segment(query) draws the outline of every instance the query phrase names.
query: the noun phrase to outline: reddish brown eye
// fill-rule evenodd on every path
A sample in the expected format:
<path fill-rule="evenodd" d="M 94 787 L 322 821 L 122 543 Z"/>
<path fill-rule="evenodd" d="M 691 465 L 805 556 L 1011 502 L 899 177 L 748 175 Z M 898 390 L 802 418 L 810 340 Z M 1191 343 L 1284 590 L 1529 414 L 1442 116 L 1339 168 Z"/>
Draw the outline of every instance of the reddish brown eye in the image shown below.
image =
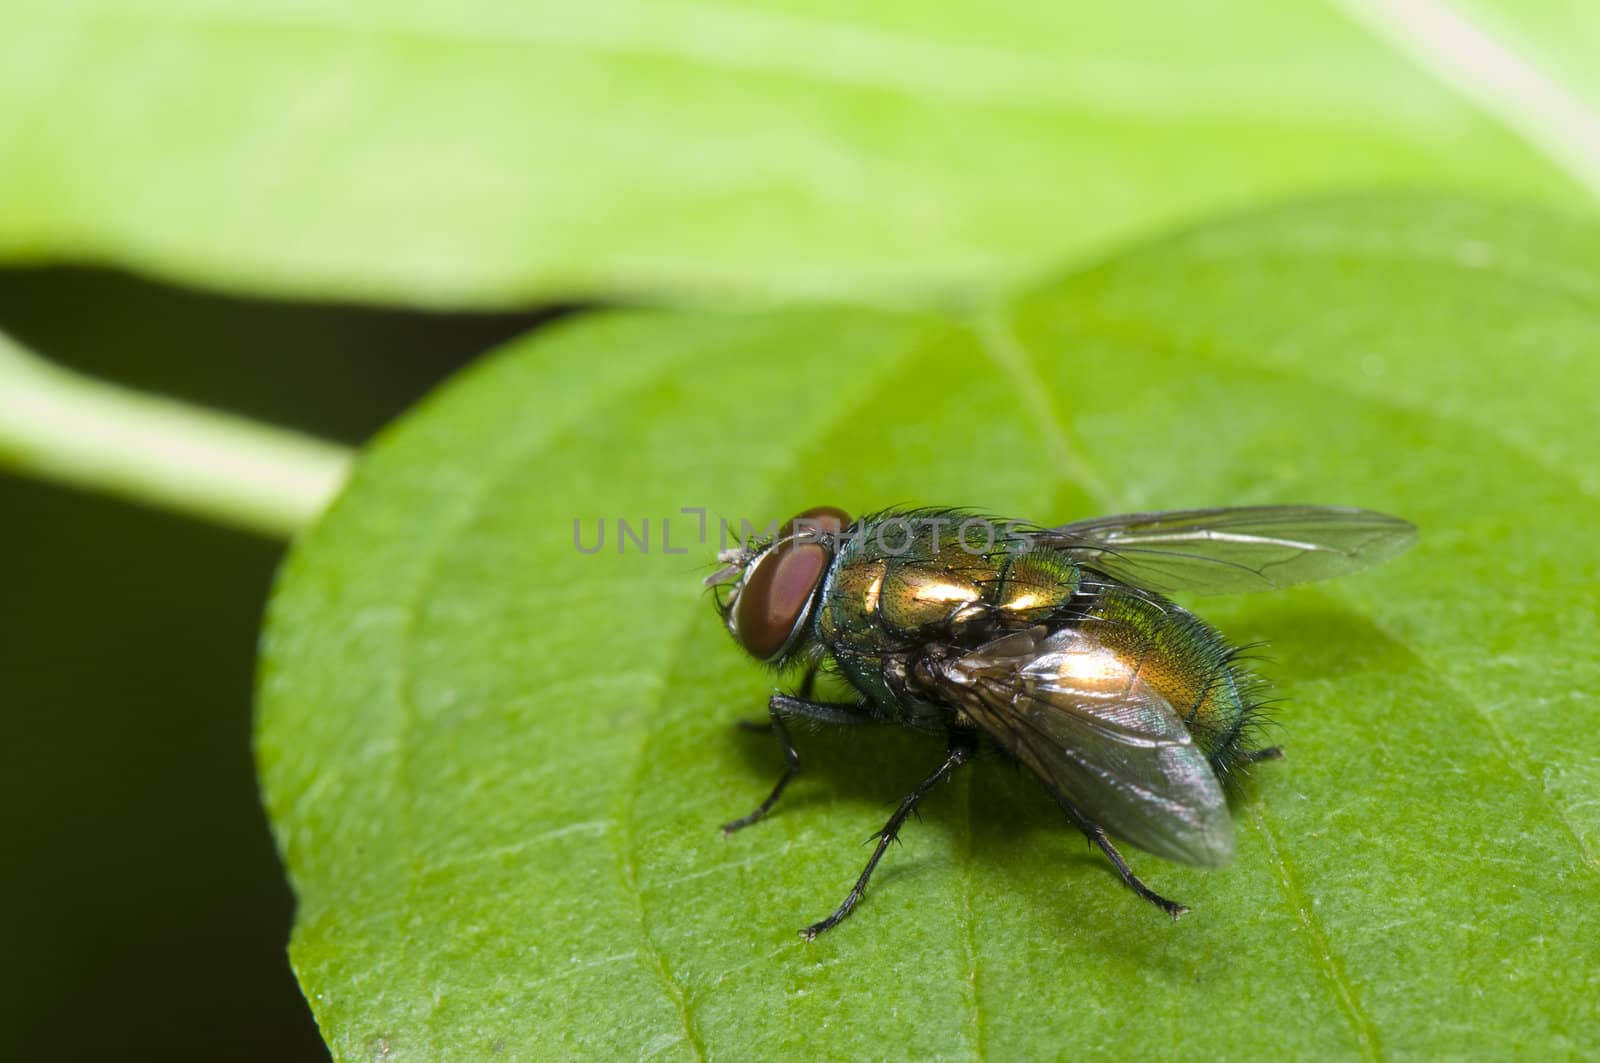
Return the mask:
<path fill-rule="evenodd" d="M 831 550 L 818 543 L 799 542 L 779 545 L 760 560 L 744 583 L 734 606 L 732 630 L 740 643 L 752 656 L 765 660 L 775 657 L 788 642 L 804 614 L 831 560 Z"/>
<path fill-rule="evenodd" d="M 851 519 L 843 510 L 829 506 L 818 506 L 805 511 L 790 520 L 780 529 L 779 538 L 789 536 L 797 530 L 824 531 L 837 535 L 851 524 Z"/>

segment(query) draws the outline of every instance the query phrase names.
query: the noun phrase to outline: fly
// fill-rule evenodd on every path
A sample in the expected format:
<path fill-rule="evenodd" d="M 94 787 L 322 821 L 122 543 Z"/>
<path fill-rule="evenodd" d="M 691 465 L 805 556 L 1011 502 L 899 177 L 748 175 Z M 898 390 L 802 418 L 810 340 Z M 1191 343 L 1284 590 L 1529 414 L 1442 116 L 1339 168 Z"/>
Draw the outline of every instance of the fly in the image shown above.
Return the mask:
<path fill-rule="evenodd" d="M 945 757 L 900 803 L 877 836 L 877 845 L 853 888 L 832 914 L 800 931 L 808 940 L 837 925 L 855 908 L 883 854 L 923 798 L 988 744 L 1030 769 L 1068 817 L 1106 855 L 1127 887 L 1176 918 L 1188 909 L 1150 889 L 1130 868 L 1111 837 L 1173 861 L 1204 867 L 1224 865 L 1234 855 L 1234 828 L 1225 797 L 1229 782 L 1249 764 L 1282 755 L 1253 743 L 1262 686 L 1216 629 L 1166 597 L 1175 592 L 1220 593 L 1266 590 L 1347 574 L 1388 559 L 1414 543 L 1417 530 L 1405 520 L 1366 510 L 1331 506 L 1261 506 L 1130 514 L 1046 527 L 939 509 L 889 511 L 854 520 L 834 507 L 813 507 L 785 524 L 773 538 L 723 552 L 723 568 L 708 578 L 728 632 L 748 654 L 779 669 L 797 666 L 801 678 L 792 693 L 775 693 L 767 704 L 786 767 L 766 799 L 750 813 L 723 826 L 730 834 L 765 817 L 802 766 L 787 725 L 796 719 L 837 727 L 887 722 L 945 737 Z M 836 672 L 855 696 L 839 702 L 813 698 L 818 670 Z"/>

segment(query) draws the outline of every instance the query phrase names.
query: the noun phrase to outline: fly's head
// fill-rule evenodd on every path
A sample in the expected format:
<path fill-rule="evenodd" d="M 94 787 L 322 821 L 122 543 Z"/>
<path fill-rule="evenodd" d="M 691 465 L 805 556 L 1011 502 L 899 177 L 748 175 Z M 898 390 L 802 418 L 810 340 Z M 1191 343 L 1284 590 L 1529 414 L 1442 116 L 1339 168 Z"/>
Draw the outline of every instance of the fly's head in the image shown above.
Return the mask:
<path fill-rule="evenodd" d="M 720 552 L 717 560 L 724 566 L 704 581 L 717 590 L 716 603 L 729 633 L 744 650 L 757 659 L 780 667 L 807 647 L 806 629 L 836 552 L 841 534 L 850 524 L 850 518 L 840 509 L 823 506 L 806 510 L 783 525 L 772 539 L 748 543 Z"/>

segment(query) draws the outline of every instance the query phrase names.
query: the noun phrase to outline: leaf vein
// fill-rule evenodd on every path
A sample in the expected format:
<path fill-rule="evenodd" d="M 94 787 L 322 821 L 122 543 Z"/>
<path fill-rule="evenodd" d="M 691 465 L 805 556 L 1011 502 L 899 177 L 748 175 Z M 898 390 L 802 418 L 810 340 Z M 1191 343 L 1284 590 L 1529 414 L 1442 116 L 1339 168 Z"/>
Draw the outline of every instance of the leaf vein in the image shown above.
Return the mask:
<path fill-rule="evenodd" d="M 1480 424 L 1459 413 L 1358 390 L 1341 381 L 1282 366 L 1273 366 L 1211 346 L 1186 352 L 1193 357 L 1208 357 L 1214 362 L 1314 386 L 1343 395 L 1350 400 L 1454 424 L 1473 433 L 1483 433 L 1539 469 L 1574 486 L 1581 494 L 1596 498 L 1595 492 L 1573 473 L 1552 464 L 1508 437 L 1495 424 Z M 1417 658 L 1484 722 L 1509 770 L 1527 785 L 1533 795 L 1572 836 L 1584 864 L 1600 874 L 1600 861 L 1565 807 L 1550 794 L 1526 763 L 1527 753 L 1517 748 L 1485 707 L 1423 651 L 1399 635 L 1373 611 L 1340 594 L 1340 598 L 1378 630 Z M 1177 352 L 1183 347 L 1178 335 L 1146 324 L 1137 324 L 1101 317 L 1094 324 L 1120 329 L 1126 337 L 1134 334 L 1148 341 L 1162 343 L 1168 351 Z"/>
<path fill-rule="evenodd" d="M 1530 445 L 1511 436 L 1496 420 L 1479 421 L 1460 411 L 1395 397 L 1392 392 L 1380 394 L 1359 389 L 1336 377 L 1320 375 L 1297 366 L 1275 365 L 1211 345 L 1185 345 L 1180 335 L 1143 321 L 1134 322 L 1108 315 L 1100 315 L 1092 321 L 1083 320 L 1084 327 L 1099 327 L 1110 338 L 1122 340 L 1134 339 L 1161 344 L 1168 353 L 1180 353 L 1192 359 L 1208 358 L 1214 362 L 1336 392 L 1354 401 L 1405 413 L 1427 417 L 1463 428 L 1476 435 L 1484 435 L 1541 470 L 1572 485 L 1581 495 L 1600 500 L 1600 490 L 1573 471 L 1557 464 Z"/>
<path fill-rule="evenodd" d="M 623 885 L 633 904 L 635 917 L 650 951 L 652 964 L 679 1008 L 687 1037 L 698 1059 L 705 1060 L 707 1052 L 694 1023 L 692 1002 L 667 965 L 664 952 L 650 934 L 634 849 L 634 808 L 650 763 L 650 750 L 660 733 L 671 685 L 663 683 L 649 714 L 618 816 L 618 865 Z M 898 370 L 933 348 L 921 335 L 896 357 L 891 359 L 882 374 L 866 392 L 868 398 L 853 405 L 839 408 L 818 426 L 812 426 L 792 441 L 793 451 L 784 461 L 791 467 L 796 464 L 805 444 L 831 435 L 864 408 L 870 408 Z M 667 661 L 683 658 L 696 630 L 694 619 L 703 604 L 697 597 L 686 610 L 673 639 L 674 648 Z"/>
<path fill-rule="evenodd" d="M 1017 340 L 1011 321 L 997 311 L 991 311 L 978 318 L 973 325 L 973 332 L 982 352 L 1009 379 L 1027 411 L 1044 437 L 1052 460 L 1109 513 L 1116 508 L 1115 496 L 1087 459 L 1055 403 L 1053 392 L 1042 379 L 1027 348 Z"/>
<path fill-rule="evenodd" d="M 470 490 L 451 494 L 425 545 L 418 550 L 421 567 L 417 580 L 399 601 L 403 624 L 398 638 L 400 662 L 395 679 L 394 696 L 399 709 L 395 762 L 390 785 L 403 796 L 401 817 L 405 825 L 401 836 L 410 835 L 415 813 L 415 785 L 411 777 L 411 752 L 419 718 L 413 690 L 423 607 L 441 574 L 447 544 L 481 511 L 484 500 L 500 488 L 502 479 L 551 446 L 555 439 L 581 421 L 582 411 L 577 409 L 564 418 L 540 424 L 531 437 L 514 436 L 495 449 L 483 463 L 485 474 L 473 481 Z M 586 409 L 669 376 L 679 363 L 703 349 L 692 343 L 684 349 L 667 352 L 643 374 L 644 382 L 630 381 L 602 388 L 584 399 Z M 403 923 L 412 910 L 423 867 L 421 859 L 410 862 L 407 886 L 397 915 L 402 922 L 400 964 L 407 968 L 413 937 Z M 436 991 L 425 1018 L 431 1042 L 437 1038 L 434 1020 L 441 999 Z M 437 1056 L 437 1045 L 431 1043 L 432 1054 Z"/>
<path fill-rule="evenodd" d="M 966 776 L 964 811 L 965 815 L 964 858 L 961 863 L 961 876 L 964 935 L 964 944 L 967 961 L 967 980 L 971 1005 L 974 1057 L 978 1061 L 986 1059 L 980 967 L 976 928 L 976 916 L 973 900 L 973 860 L 975 833 L 973 820 L 974 790 L 972 774 Z"/>
<path fill-rule="evenodd" d="M 622 794 L 622 804 L 617 816 L 617 867 L 622 886 L 629 899 L 638 928 L 646 946 L 651 967 L 676 1007 L 682 1022 L 685 1037 L 696 1058 L 704 1062 L 708 1053 L 696 1027 L 688 994 L 671 969 L 664 952 L 650 931 L 648 917 L 639 883 L 634 823 L 634 808 L 650 763 L 649 753 L 658 733 L 658 723 L 665 709 L 666 689 L 664 685 L 652 706 L 631 772 Z M 695 612 L 686 607 L 673 638 L 676 651 L 669 660 L 678 656 L 693 636 Z"/>
<path fill-rule="evenodd" d="M 1170 112 L 1104 86 L 1139 82 L 1168 73 L 1160 64 L 1122 58 L 1090 57 L 1067 69 L 1052 56 L 1015 47 L 939 39 L 823 18 L 725 5 L 677 3 L 666 13 L 656 5 L 614 2 L 586 8 L 586 18 L 530 19 L 513 7 L 509 19 L 478 7 L 471 23 L 437 11 L 387 11 L 384 23 L 375 27 L 322 8 L 226 7 L 171 1 L 157 5 L 163 17 L 205 28 L 253 27 L 293 33 L 328 35 L 368 35 L 375 31 L 391 39 L 450 43 L 474 47 L 534 47 L 592 54 L 649 57 L 706 69 L 783 77 L 828 89 L 897 93 L 914 100 L 951 100 L 989 108 L 1031 112 L 1066 109 L 1166 120 Z M 78 8 L 77 17 L 108 22 L 140 16 L 125 5 L 96 4 Z"/>
<path fill-rule="evenodd" d="M 1266 843 L 1270 854 L 1279 871 L 1280 883 L 1291 908 L 1306 932 L 1308 945 L 1315 964 L 1321 968 L 1332 987 L 1337 1002 L 1365 1058 L 1374 1061 L 1381 1059 L 1377 1030 L 1333 952 L 1329 939 L 1308 903 L 1284 854 L 1277 836 L 1268 823 L 1259 804 L 1251 804 L 1249 814 L 1252 824 Z"/>
<path fill-rule="evenodd" d="M 1050 391 L 1034 365 L 1028 347 L 1018 340 L 1010 320 L 992 312 L 982 326 L 1000 356 L 996 362 L 1008 371 L 1024 393 L 1025 405 L 1046 433 L 1059 460 L 1080 477 L 1079 481 L 1110 513 L 1124 508 L 1089 462 L 1083 451 L 1073 444 L 1055 406 L 1048 398 Z M 1258 810 L 1252 809 L 1252 819 L 1267 841 L 1270 854 L 1278 867 L 1287 903 L 1317 942 L 1318 961 L 1330 977 L 1335 998 L 1367 1059 L 1378 1060 L 1376 1027 L 1362 1009 L 1333 954 L 1327 938 L 1309 908 L 1302 901 L 1277 839 L 1268 829 Z M 1027 402 L 1029 393 L 1041 397 Z"/>
<path fill-rule="evenodd" d="M 1383 622 L 1376 613 L 1347 600 L 1349 605 L 1364 616 L 1373 627 L 1411 654 L 1461 702 L 1469 707 L 1484 723 L 1496 745 L 1503 762 L 1524 784 L 1536 800 L 1545 807 L 1570 835 L 1578 850 L 1581 862 L 1596 874 L 1600 874 L 1600 860 L 1570 815 L 1570 810 L 1554 798 L 1524 762 L 1529 755 L 1516 747 L 1490 711 L 1462 685 L 1438 666 L 1434 660 Z"/>
<path fill-rule="evenodd" d="M 1596 196 L 1600 196 L 1600 116 L 1579 96 L 1442 0 L 1331 0 L 1334 7 L 1494 117 Z"/>

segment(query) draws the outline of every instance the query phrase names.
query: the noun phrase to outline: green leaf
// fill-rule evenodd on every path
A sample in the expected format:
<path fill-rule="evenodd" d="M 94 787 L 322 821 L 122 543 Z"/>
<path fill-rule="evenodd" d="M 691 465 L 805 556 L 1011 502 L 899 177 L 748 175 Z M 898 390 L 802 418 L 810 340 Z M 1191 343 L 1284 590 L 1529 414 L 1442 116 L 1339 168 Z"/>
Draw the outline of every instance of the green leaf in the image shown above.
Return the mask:
<path fill-rule="evenodd" d="M 302 904 L 291 957 L 326 1035 L 341 1058 L 1068 1058 L 1421 1058 L 1585 1055 L 1600 1049 L 1600 739 L 1592 704 L 1600 682 L 1600 489 L 1592 406 L 1600 388 L 1600 231 L 1564 217 L 1465 203 L 1376 198 L 1259 213 L 1145 247 L 962 321 L 833 307 L 752 314 L 615 313 L 561 325 L 478 366 L 407 418 L 366 455 L 347 494 L 292 552 L 273 602 L 265 645 L 259 747 L 270 808 Z M 698 586 L 711 561 L 684 506 L 760 523 L 824 501 L 858 510 L 898 502 L 967 504 L 1036 519 L 1065 520 L 1108 509 L 1307 501 L 1366 505 L 1411 517 L 1424 530 L 1418 548 L 1381 569 L 1319 587 L 1195 603 L 1236 641 L 1268 640 L 1286 761 L 1263 766 L 1239 807 L 1241 852 L 1229 868 L 1207 873 L 1132 854 L 1145 878 L 1195 909 L 1176 925 L 1127 892 L 1027 775 L 985 760 L 927 801 L 853 917 L 812 944 L 795 932 L 837 905 L 867 855 L 861 843 L 941 753 L 936 741 L 892 730 L 800 737 L 809 768 L 768 821 L 725 839 L 716 825 L 756 803 L 781 765 L 770 739 L 732 726 L 760 712 L 773 680 L 730 644 Z M 650 552 L 616 552 L 615 519 L 651 520 Z M 604 551 L 575 550 L 573 521 L 609 523 Z"/>
<path fill-rule="evenodd" d="M 1027 277 L 1137 233 L 1307 190 L 1427 183 L 1587 206 L 1600 188 L 1600 83 L 1594 75 L 1595 21 L 1583 5 L 1343 1 L 1329 4 L 1250 0 L 1215 9 L 1055 2 L 862 5 L 838 0 L 521 2 L 240 4 L 231 0 L 12 0 L 0 14 L 0 255 L 14 260 L 95 259 L 248 291 L 463 305 L 521 304 L 551 297 L 818 294 L 920 300 Z"/>

